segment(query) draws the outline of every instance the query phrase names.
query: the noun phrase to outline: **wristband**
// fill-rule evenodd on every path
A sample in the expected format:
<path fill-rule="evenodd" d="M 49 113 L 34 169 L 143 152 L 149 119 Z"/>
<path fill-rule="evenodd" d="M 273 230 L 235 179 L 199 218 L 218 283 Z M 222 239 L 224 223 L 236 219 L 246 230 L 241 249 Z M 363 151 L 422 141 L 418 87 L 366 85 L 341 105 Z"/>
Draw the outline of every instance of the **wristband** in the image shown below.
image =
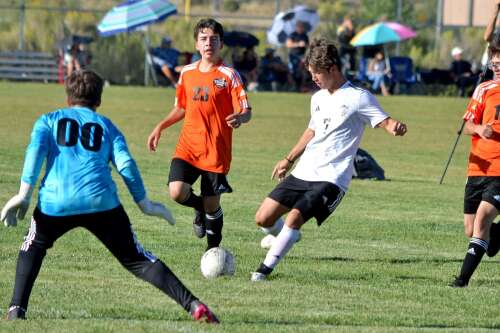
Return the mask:
<path fill-rule="evenodd" d="M 294 164 L 294 161 L 289 159 L 288 157 L 285 157 L 285 160 L 289 162 L 290 164 Z"/>

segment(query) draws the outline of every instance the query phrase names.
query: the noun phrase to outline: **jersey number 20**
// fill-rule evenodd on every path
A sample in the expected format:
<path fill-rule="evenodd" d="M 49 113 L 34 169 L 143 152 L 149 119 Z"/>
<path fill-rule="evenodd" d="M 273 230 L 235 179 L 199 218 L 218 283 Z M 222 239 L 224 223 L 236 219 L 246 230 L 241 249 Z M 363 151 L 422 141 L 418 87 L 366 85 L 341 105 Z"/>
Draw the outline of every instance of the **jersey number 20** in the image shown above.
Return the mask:
<path fill-rule="evenodd" d="M 85 123 L 81 128 L 81 136 L 79 125 L 74 119 L 67 118 L 63 118 L 58 121 L 57 130 L 57 144 L 63 146 L 71 147 L 76 145 L 79 138 L 83 147 L 88 150 L 96 152 L 100 150 L 102 142 L 103 129 L 98 123 Z"/>

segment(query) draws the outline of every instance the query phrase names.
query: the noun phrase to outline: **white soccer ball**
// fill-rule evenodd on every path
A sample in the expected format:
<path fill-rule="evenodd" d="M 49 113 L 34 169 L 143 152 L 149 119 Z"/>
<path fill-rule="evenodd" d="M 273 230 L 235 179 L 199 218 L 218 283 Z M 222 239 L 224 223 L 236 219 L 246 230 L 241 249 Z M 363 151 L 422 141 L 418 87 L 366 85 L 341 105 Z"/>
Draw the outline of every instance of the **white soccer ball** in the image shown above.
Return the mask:
<path fill-rule="evenodd" d="M 214 278 L 225 275 L 231 276 L 235 274 L 236 264 L 234 256 L 227 250 L 223 248 L 219 247 L 215 247 L 210 249 L 203 254 L 200 265 L 201 271 L 204 277 L 209 279 Z"/>

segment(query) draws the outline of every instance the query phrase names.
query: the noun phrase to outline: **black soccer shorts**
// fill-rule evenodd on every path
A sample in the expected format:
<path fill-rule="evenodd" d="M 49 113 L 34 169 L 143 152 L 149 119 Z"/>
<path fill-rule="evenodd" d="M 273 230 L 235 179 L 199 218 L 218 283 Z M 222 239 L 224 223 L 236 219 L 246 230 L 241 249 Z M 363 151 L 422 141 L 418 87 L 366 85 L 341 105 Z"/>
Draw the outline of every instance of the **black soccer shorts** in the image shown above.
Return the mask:
<path fill-rule="evenodd" d="M 500 177 L 496 176 L 469 176 L 465 187 L 464 204 L 464 214 L 476 214 L 476 213 L 481 201 L 485 201 L 493 205 L 496 209 L 500 211 Z"/>
<path fill-rule="evenodd" d="M 290 175 L 280 182 L 268 196 L 283 205 L 291 209 L 294 208 L 300 211 L 305 221 L 309 220 L 311 217 L 315 217 L 318 225 L 321 225 L 326 218 L 334 211 L 341 201 L 344 195 L 344 191 L 334 184 L 327 182 L 315 182 L 305 181 L 297 178 L 292 175 Z"/>
<path fill-rule="evenodd" d="M 32 219 L 30 228 L 21 247 L 21 251 L 29 251 L 32 245 L 44 250 L 51 248 L 54 242 L 66 233 L 71 230 L 78 227 L 82 227 L 88 230 L 98 238 L 122 264 L 148 262 L 156 262 L 157 258 L 152 254 L 144 249 L 137 241 L 128 217 L 122 206 L 120 205 L 113 209 L 101 212 L 66 216 L 50 216 L 43 213 L 37 208 L 35 208 Z"/>
<path fill-rule="evenodd" d="M 233 191 L 227 180 L 226 175 L 221 173 L 216 173 L 199 169 L 182 159 L 174 158 L 171 162 L 169 177 L 168 182 L 179 181 L 193 185 L 197 179 L 201 176 L 201 196 L 212 196 L 219 195 L 223 193 L 231 193 Z"/>

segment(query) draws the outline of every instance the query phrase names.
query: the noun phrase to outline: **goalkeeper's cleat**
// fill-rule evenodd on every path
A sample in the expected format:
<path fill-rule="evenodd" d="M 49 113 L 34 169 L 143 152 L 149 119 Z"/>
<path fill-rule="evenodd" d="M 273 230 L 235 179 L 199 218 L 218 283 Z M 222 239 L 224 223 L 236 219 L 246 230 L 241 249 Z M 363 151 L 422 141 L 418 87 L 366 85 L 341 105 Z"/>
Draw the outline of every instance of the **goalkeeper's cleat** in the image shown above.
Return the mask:
<path fill-rule="evenodd" d="M 195 210 L 195 217 L 193 221 L 193 231 L 197 238 L 203 238 L 206 234 L 206 228 L 205 224 L 204 213 L 197 210 Z"/>
<path fill-rule="evenodd" d="M 267 235 L 263 238 L 262 239 L 260 244 L 262 249 L 270 249 L 276 239 L 276 236 L 270 234 L 268 235 Z M 296 243 L 300 241 L 301 239 L 301 232 L 299 232 L 298 237 L 296 241 Z"/>
<path fill-rule="evenodd" d="M 8 311 L 6 319 L 9 320 L 26 320 L 26 310 L 19 306 L 11 306 Z"/>
<path fill-rule="evenodd" d="M 218 318 L 211 311 L 206 305 L 198 301 L 193 301 L 191 304 L 190 309 L 190 313 L 194 320 L 196 321 L 200 321 L 208 323 L 219 324 L 220 322 Z"/>
<path fill-rule="evenodd" d="M 455 278 L 449 285 L 449 287 L 456 288 L 463 288 L 468 286 L 468 281 L 466 281 L 463 279 L 459 277 L 455 277 Z"/>

